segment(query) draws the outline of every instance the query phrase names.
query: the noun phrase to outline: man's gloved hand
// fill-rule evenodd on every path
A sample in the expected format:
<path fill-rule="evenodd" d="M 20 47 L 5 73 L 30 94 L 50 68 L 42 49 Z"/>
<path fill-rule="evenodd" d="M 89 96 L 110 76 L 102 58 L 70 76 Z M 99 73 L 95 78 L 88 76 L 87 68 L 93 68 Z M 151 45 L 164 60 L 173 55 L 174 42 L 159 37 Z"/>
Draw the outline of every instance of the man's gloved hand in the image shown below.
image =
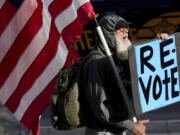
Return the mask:
<path fill-rule="evenodd" d="M 140 120 L 136 122 L 133 130 L 133 134 L 136 135 L 146 135 L 146 131 L 145 133 L 146 129 L 146 126 L 144 124 L 149 122 L 149 120 Z"/>

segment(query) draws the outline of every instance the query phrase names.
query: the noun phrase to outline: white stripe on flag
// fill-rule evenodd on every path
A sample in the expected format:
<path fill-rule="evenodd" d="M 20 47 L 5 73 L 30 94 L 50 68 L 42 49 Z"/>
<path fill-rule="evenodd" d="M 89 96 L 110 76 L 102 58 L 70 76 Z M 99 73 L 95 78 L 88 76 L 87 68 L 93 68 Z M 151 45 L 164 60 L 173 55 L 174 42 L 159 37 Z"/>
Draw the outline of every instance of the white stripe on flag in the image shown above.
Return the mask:
<path fill-rule="evenodd" d="M 49 37 L 51 18 L 47 17 L 49 16 L 46 9 L 45 11 L 43 7 L 43 24 L 41 28 L 38 32 L 35 37 L 32 41 L 28 46 L 26 50 L 24 51 L 17 64 L 15 68 L 12 73 L 8 76 L 8 78 L 1 88 L 0 93 L 0 100 L 4 105 L 6 102 L 10 97 L 13 93 L 17 87 L 19 82 L 26 71 L 38 55 L 42 49 L 43 49 L 47 42 L 49 38 Z"/>
<path fill-rule="evenodd" d="M 11 47 L 11 46 L 17 37 L 18 35 L 21 31 L 32 15 L 36 9 L 37 8 L 37 4 L 36 0 L 25 0 L 22 5 L 13 18 L 9 24 L 6 28 L 2 35 L 0 37 L 0 62 L 1 62 L 8 51 Z M 11 10 L 10 8 L 9 10 Z M 8 40 L 7 38 L 8 36 Z"/>
<path fill-rule="evenodd" d="M 3 6 L 5 2 L 5 0 L 0 0 L 0 11 Z"/>
<path fill-rule="evenodd" d="M 42 0 L 43 4 L 44 5 L 47 10 L 49 6 L 49 5 L 55 0 Z"/>
<path fill-rule="evenodd" d="M 73 0 L 72 4 L 60 14 L 56 17 L 55 22 L 56 26 L 58 29 L 59 33 L 61 33 L 64 28 L 74 21 L 77 17 L 77 10 L 84 4 L 90 0 Z"/>
<path fill-rule="evenodd" d="M 49 83 L 57 74 L 60 68 L 61 69 L 63 67 L 65 62 L 66 62 L 66 58 L 68 54 L 68 51 L 64 42 L 61 37 L 59 44 L 58 43 L 58 48 L 57 53 L 55 57 L 50 63 L 44 71 L 43 74 L 41 74 L 37 80 L 33 85 L 23 97 L 17 109 L 16 110 L 15 115 L 18 120 L 21 120 L 24 114 L 30 105 L 34 100 L 45 88 Z"/>

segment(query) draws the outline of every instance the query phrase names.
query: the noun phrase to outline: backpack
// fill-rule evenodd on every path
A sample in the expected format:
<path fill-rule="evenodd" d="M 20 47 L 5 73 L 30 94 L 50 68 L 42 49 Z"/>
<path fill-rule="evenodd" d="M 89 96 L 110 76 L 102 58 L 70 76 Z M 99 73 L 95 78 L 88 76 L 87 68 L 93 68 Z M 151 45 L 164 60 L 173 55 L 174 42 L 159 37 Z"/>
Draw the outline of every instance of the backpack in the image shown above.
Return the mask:
<path fill-rule="evenodd" d="M 84 60 L 79 63 L 74 62 L 72 65 L 72 66 L 64 68 L 65 69 L 60 70 L 57 76 L 56 83 L 56 92 L 55 92 L 51 94 L 50 103 L 50 112 L 51 122 L 54 128 L 58 130 L 68 130 L 73 129 L 87 125 L 86 124 L 86 120 L 84 116 L 83 117 L 83 112 L 79 99 L 79 92 L 78 84 L 79 76 L 81 68 L 90 56 L 94 54 L 98 54 L 102 56 L 104 56 L 103 54 L 97 51 L 93 51 L 95 52 L 90 53 Z"/>

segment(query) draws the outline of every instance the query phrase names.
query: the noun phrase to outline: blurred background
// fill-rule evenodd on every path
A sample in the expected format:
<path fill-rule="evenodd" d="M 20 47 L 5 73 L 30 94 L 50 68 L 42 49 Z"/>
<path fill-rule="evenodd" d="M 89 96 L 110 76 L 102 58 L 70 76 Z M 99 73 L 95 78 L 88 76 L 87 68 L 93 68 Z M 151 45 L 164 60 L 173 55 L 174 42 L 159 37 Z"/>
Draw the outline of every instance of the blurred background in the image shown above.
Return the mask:
<path fill-rule="evenodd" d="M 129 34 L 131 40 L 133 44 L 136 44 L 144 42 L 155 38 L 156 34 L 161 32 L 164 31 L 168 32 L 170 34 L 180 31 L 180 11 L 179 2 L 176 0 L 123 0 L 91 0 L 91 2 L 93 6 L 96 13 L 99 14 L 98 20 L 103 16 L 109 14 L 117 14 L 121 16 L 127 20 L 127 21 L 131 22 Z M 92 22 L 89 22 L 84 28 L 84 33 L 81 39 L 79 39 L 74 42 L 74 46 L 79 52 L 81 56 L 84 56 L 93 48 L 94 44 L 93 36 L 94 26 Z"/>

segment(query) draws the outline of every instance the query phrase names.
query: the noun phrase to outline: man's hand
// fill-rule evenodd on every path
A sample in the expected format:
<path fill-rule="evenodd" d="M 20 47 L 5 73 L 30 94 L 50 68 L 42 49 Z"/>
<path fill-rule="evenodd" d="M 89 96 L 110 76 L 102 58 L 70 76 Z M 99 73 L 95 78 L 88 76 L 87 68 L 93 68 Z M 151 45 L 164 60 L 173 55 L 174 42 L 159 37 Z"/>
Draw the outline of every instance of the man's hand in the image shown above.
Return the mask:
<path fill-rule="evenodd" d="M 161 34 L 157 34 L 157 38 L 164 40 L 166 40 L 167 39 L 169 35 L 166 33 L 159 33 Z"/>
<path fill-rule="evenodd" d="M 136 135 L 146 135 L 145 130 L 146 132 L 146 126 L 144 124 L 149 122 L 149 120 L 140 120 L 136 122 L 135 125 L 134 129 L 133 130 L 133 134 Z"/>

